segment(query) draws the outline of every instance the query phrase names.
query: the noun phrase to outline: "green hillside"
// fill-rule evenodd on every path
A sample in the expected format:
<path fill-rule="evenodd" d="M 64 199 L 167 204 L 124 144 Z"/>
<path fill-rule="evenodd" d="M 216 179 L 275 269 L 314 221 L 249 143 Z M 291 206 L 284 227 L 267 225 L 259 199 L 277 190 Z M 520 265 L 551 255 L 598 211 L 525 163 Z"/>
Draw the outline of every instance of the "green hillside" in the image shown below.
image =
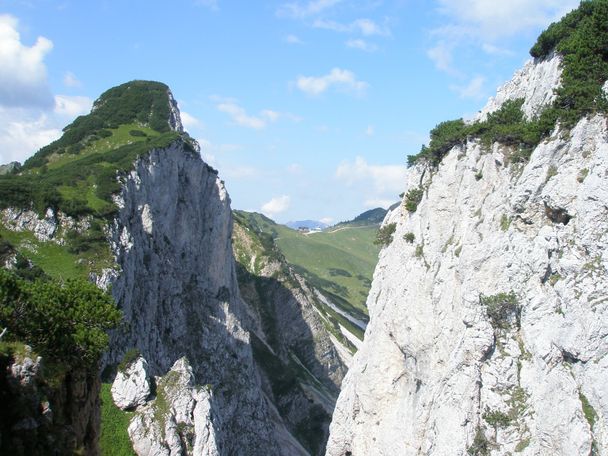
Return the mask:
<path fill-rule="evenodd" d="M 236 216 L 247 219 L 249 225 L 272 236 L 275 242 L 289 263 L 311 283 L 321 290 L 340 308 L 359 320 L 367 321 L 367 309 L 365 305 L 380 248 L 373 243 L 376 236 L 377 225 L 364 226 L 345 224 L 321 232 L 303 233 L 278 224 L 261 214 L 236 211 Z"/>
<path fill-rule="evenodd" d="M 162 148 L 178 141 L 193 151 L 195 147 L 186 133 L 172 131 L 169 123 L 170 111 L 169 88 L 162 83 L 150 81 L 131 81 L 106 91 L 95 102 L 90 114 L 80 116 L 64 129 L 61 138 L 42 148 L 16 172 L 0 175 L 0 209 L 7 208 L 32 209 L 42 216 L 48 208 L 76 218 L 88 216 L 89 228 L 83 231 L 75 229 L 64 232 L 62 227 L 57 236 L 63 240 L 62 244 L 38 241 L 30 231 L 12 231 L 0 225 L 0 243 L 8 245 L 25 258 L 41 268 L 51 277 L 59 278 L 88 277 L 90 272 L 97 272 L 112 265 L 113 261 L 106 238 L 107 223 L 113 218 L 117 209 L 112 198 L 121 189 L 117 177 L 131 169 L 136 158 L 154 148 Z"/>

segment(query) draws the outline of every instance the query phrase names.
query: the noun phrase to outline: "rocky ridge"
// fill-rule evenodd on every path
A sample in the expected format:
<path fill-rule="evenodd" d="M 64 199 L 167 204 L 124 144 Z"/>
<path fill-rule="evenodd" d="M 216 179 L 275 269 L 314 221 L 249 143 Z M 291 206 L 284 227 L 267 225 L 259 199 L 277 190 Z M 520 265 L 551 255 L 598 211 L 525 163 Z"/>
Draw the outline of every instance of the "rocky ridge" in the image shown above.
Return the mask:
<path fill-rule="evenodd" d="M 597 115 L 582 119 L 569 133 L 558 128 L 534 150 L 527 164 L 509 164 L 511 149 L 494 143 L 489 150 L 473 139 L 453 148 L 434 172 L 419 164 L 408 170 L 407 189 L 423 187 L 424 196 L 413 214 L 402 205 L 387 215 L 383 225 L 396 224 L 392 243 L 381 252 L 368 302 L 370 320 L 363 343 L 343 383 L 330 430 L 327 455 L 459 455 L 474 454 L 571 455 L 608 454 L 608 391 L 605 380 L 608 370 L 608 265 L 607 246 L 608 130 L 605 116 Z M 506 100 L 525 97 L 524 110 L 527 116 L 536 114 L 551 98 L 559 80 L 559 57 L 530 63 L 488 103 L 482 114 L 495 110 Z"/>
<path fill-rule="evenodd" d="M 342 379 L 346 373 L 346 361 L 353 355 L 331 332 L 335 331 L 318 297 L 319 293 L 286 263 L 270 236 L 256 230 L 243 213 L 238 212 L 236 216 L 233 234 L 233 245 L 240 291 L 249 312 L 254 357 L 262 375 L 262 384 L 266 394 L 271 399 L 289 429 L 307 449 L 312 454 L 323 454 L 328 434 L 329 423 Z"/>
<path fill-rule="evenodd" d="M 104 362 L 108 366 L 117 365 L 128 348 L 138 349 L 147 362 L 150 376 L 165 377 L 179 359 L 187 360 L 197 385 L 210 385 L 214 392 L 212 404 L 218 418 L 203 424 L 186 422 L 182 433 L 191 432 L 190 428 L 213 429 L 215 446 L 221 454 L 281 454 L 286 448 L 300 447 L 273 412 L 261 389 L 250 345 L 250 335 L 245 326 L 246 311 L 240 298 L 230 240 L 232 222 L 228 196 L 215 171 L 203 162 L 199 155 L 177 142 L 167 148 L 154 150 L 137 161 L 132 172 L 123 181 L 122 192 L 116 200 L 120 210 L 112 228 L 112 244 L 118 266 L 117 274 L 111 281 L 113 296 L 124 314 L 125 326 L 111 334 L 110 349 Z M 130 428 L 135 450 L 170 445 L 160 437 L 170 410 L 161 408 L 160 415 L 137 414 Z"/>

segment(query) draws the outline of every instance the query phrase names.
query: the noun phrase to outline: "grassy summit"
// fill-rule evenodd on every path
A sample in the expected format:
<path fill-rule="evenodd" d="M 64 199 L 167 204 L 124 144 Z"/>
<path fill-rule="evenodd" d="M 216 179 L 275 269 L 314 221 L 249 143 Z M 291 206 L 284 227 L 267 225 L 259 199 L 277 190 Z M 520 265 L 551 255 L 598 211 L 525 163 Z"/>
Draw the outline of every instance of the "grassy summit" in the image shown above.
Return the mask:
<path fill-rule="evenodd" d="M 133 81 L 105 91 L 95 103 L 90 114 L 79 117 L 65 128 L 61 138 L 42 148 L 32 157 L 26 161 L 19 174 L 15 175 L 0 176 L 0 208 L 12 207 L 31 208 L 41 213 L 50 206 L 72 216 L 89 215 L 104 219 L 114 214 L 115 208 L 110 195 L 118 191 L 117 173 L 128 171 L 137 157 L 153 148 L 165 147 L 181 138 L 187 146 L 191 142 L 187 134 L 172 131 L 169 123 L 171 111 L 168 87 L 162 83 L 145 81 Z"/>

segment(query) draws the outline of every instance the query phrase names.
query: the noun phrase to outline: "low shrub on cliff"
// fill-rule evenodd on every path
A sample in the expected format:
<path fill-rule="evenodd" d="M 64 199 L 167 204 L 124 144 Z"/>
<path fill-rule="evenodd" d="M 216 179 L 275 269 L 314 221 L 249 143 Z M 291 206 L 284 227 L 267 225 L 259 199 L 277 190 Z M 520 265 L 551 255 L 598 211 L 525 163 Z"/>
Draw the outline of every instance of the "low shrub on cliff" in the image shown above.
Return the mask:
<path fill-rule="evenodd" d="M 495 295 L 488 296 L 480 295 L 480 302 L 486 309 L 487 314 L 493 327 L 501 329 L 507 329 L 513 322 L 519 327 L 520 311 L 520 306 L 515 293 L 512 291 L 508 293 L 501 292 Z"/>
<path fill-rule="evenodd" d="M 116 308 L 110 296 L 98 289 L 95 285 L 83 280 L 68 280 L 64 283 L 48 280 L 38 280 L 34 282 L 25 282 L 10 272 L 0 268 L 0 328 L 6 328 L 7 332 L 3 340 L 14 340 L 26 343 L 43 356 L 68 366 L 91 366 L 96 362 L 108 343 L 107 330 L 116 326 L 120 319 L 120 313 Z"/>
<path fill-rule="evenodd" d="M 424 193 L 423 188 L 417 187 L 409 190 L 405 196 L 405 207 L 408 212 L 412 213 L 416 211 L 418 206 L 421 201 L 423 197 Z"/>
<path fill-rule="evenodd" d="M 387 246 L 391 243 L 393 239 L 393 235 L 396 229 L 396 223 L 391 223 L 386 225 L 385 225 L 378 230 L 376 238 L 374 241 L 374 244 L 383 246 Z"/>

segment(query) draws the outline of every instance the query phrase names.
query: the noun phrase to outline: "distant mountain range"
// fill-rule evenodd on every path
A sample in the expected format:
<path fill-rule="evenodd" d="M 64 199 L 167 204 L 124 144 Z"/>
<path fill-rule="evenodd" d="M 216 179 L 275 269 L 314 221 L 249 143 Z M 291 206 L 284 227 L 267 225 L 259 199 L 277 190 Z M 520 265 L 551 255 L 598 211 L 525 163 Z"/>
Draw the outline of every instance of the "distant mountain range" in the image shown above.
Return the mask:
<path fill-rule="evenodd" d="M 371 209 L 362 213 L 351 220 L 338 223 L 337 225 L 356 225 L 360 226 L 367 225 L 376 225 L 381 223 L 389 210 L 391 210 L 398 206 L 399 202 L 397 202 L 387 210 L 381 207 Z M 285 226 L 294 229 L 322 230 L 327 228 L 332 225 L 329 225 L 320 221 L 310 220 L 303 220 L 301 221 L 291 221 L 286 223 Z"/>
<path fill-rule="evenodd" d="M 291 221 L 286 223 L 285 225 L 290 228 L 295 229 L 302 229 L 315 230 L 319 229 L 320 230 L 327 228 L 329 225 L 325 223 L 319 221 L 311 220 L 303 220 L 301 221 Z"/>

